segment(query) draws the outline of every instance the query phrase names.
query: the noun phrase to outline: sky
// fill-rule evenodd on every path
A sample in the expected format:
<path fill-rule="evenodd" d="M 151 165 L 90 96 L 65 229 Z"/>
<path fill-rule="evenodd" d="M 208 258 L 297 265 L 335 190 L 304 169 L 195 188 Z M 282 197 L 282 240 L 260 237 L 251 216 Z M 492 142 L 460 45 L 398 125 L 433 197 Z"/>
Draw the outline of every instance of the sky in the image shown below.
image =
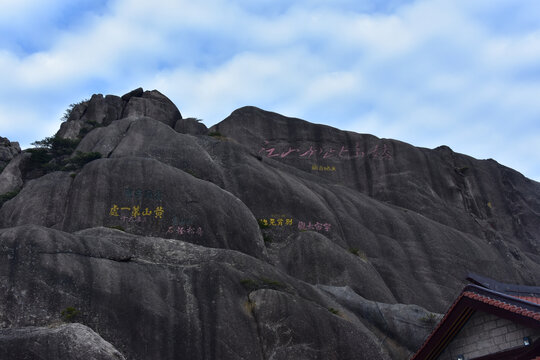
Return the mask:
<path fill-rule="evenodd" d="M 491 158 L 540 182 L 540 2 L 536 0 L 243 0 L 158 0 L 154 1 L 108 0 L 0 0 L 0 135 L 27 147 L 32 142 L 54 134 L 59 128 L 62 116 L 68 105 L 91 97 L 94 93 L 122 95 L 138 87 L 159 90 L 175 103 L 184 117 L 199 117 L 208 127 L 221 121 L 237 108 L 249 105 L 341 129 L 404 141 L 413 145 L 430 148 L 447 145 L 455 151 L 481 159 Z"/>

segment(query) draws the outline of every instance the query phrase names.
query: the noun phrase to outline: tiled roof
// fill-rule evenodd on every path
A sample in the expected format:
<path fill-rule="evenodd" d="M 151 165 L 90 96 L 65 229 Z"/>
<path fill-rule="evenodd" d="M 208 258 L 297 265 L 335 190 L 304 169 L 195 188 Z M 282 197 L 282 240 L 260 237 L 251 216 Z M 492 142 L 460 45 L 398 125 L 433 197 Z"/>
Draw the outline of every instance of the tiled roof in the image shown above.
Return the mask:
<path fill-rule="evenodd" d="M 437 358 L 456 335 L 476 310 L 480 310 L 524 325 L 530 327 L 540 329 L 540 305 L 528 299 L 524 299 L 488 289 L 475 285 L 467 285 L 440 322 L 411 360 L 433 360 Z"/>
<path fill-rule="evenodd" d="M 467 279 L 476 285 L 495 291 L 509 295 L 527 300 L 536 303 L 540 303 L 540 287 L 536 286 L 529 286 L 512 284 L 502 283 L 486 277 L 473 273 L 469 273 Z"/>
<path fill-rule="evenodd" d="M 540 297 L 524 296 L 514 296 L 516 297 L 526 301 L 532 302 L 533 303 L 540 304 Z"/>
<path fill-rule="evenodd" d="M 480 301 L 487 304 L 518 314 L 532 318 L 540 322 L 540 311 L 531 310 L 515 305 L 509 304 L 503 301 L 491 298 L 487 296 L 481 295 L 471 291 L 463 292 L 463 296 L 469 297 L 469 298 Z"/>

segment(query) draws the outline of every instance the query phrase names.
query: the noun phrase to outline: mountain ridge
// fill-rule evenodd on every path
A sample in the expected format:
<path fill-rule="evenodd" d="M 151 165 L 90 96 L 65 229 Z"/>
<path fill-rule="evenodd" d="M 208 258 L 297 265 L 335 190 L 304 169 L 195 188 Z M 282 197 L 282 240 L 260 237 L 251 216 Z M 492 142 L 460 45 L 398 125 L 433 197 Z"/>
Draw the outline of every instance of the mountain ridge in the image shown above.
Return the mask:
<path fill-rule="evenodd" d="M 208 129 L 194 118 L 183 119 L 175 105 L 161 93 L 140 88 L 120 97 L 98 94 L 74 106 L 48 147 L 31 151 L 3 151 L 13 155 L 0 175 L 1 184 L 11 196 L 0 206 L 0 244 L 2 248 L 0 327 L 8 331 L 60 321 L 62 308 L 73 307 L 81 311 L 77 321 L 94 330 L 129 359 L 285 359 L 290 358 L 357 359 L 358 338 L 364 339 L 360 347 L 370 359 L 406 359 L 422 343 L 437 319 L 463 287 L 468 272 L 479 273 L 504 282 L 540 285 L 540 184 L 492 160 L 477 160 L 442 146 L 433 149 L 417 148 L 404 142 L 345 131 L 248 106 L 233 111 L 230 116 Z"/>

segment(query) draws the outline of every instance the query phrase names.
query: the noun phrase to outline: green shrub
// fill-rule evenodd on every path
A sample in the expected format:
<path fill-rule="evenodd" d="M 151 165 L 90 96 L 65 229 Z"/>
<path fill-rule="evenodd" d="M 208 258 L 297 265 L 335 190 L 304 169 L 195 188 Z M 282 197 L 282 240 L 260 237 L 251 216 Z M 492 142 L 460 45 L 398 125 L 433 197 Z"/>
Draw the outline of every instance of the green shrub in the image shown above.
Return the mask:
<path fill-rule="evenodd" d="M 212 137 L 223 137 L 221 133 L 217 132 L 210 132 L 208 135 Z"/>
<path fill-rule="evenodd" d="M 284 289 L 288 286 L 278 281 L 273 280 L 266 278 L 262 278 L 258 280 L 250 279 L 243 279 L 239 281 L 248 291 L 252 291 L 265 288 L 269 289 L 280 290 Z"/>
<path fill-rule="evenodd" d="M 193 176 L 193 177 L 200 178 L 194 171 L 190 169 L 185 169 L 187 170 L 183 170 L 186 172 Z"/>
<path fill-rule="evenodd" d="M 92 120 L 87 121 L 85 122 L 90 125 L 94 128 L 98 127 L 102 127 L 105 126 L 101 123 L 97 123 L 99 122 Z"/>
<path fill-rule="evenodd" d="M 80 129 L 79 133 L 78 138 L 82 138 L 81 139 L 92 130 L 92 128 L 84 127 Z"/>
<path fill-rule="evenodd" d="M 102 127 L 106 126 L 102 123 L 98 123 L 97 121 L 89 120 L 90 121 L 86 121 L 86 122 L 82 128 L 80 130 L 78 136 L 79 139 L 81 139 L 87 134 L 91 131 L 96 128 Z"/>
<path fill-rule="evenodd" d="M 56 135 L 52 137 L 46 137 L 45 139 L 33 142 L 31 144 L 38 148 L 42 148 L 50 150 L 54 158 L 55 157 L 65 155 L 70 155 L 75 149 L 79 143 L 81 139 L 71 139 L 63 138 Z"/>
<path fill-rule="evenodd" d="M 45 148 L 37 148 L 33 149 L 29 149 L 25 151 L 27 151 L 31 154 L 30 159 L 31 164 L 40 167 L 52 160 L 53 158 L 52 154 Z"/>
<path fill-rule="evenodd" d="M 265 229 L 270 227 L 271 226 L 267 223 L 265 224 L 262 220 L 258 220 L 258 222 L 260 229 Z"/>
<path fill-rule="evenodd" d="M 263 241 L 264 239 L 265 244 L 271 243 L 273 242 L 270 236 L 266 234 L 261 235 L 263 236 Z"/>
<path fill-rule="evenodd" d="M 240 282 L 245 289 L 251 291 L 255 290 L 259 288 L 259 283 L 256 281 L 252 279 L 244 279 L 240 280 Z"/>
<path fill-rule="evenodd" d="M 21 190 L 18 190 L 14 191 L 6 193 L 0 195 L 0 207 L 6 202 L 9 200 L 10 200 L 16 196 L 17 196 L 20 191 Z"/>
<path fill-rule="evenodd" d="M 273 289 L 277 289 L 286 288 L 286 285 L 278 281 L 273 280 L 265 278 L 261 278 L 262 283 L 263 287 L 268 287 Z"/>
<path fill-rule="evenodd" d="M 430 314 L 427 314 L 421 318 L 419 320 L 427 324 L 434 324 L 437 322 L 438 318 L 438 316 L 437 315 L 433 313 L 428 313 Z"/>
<path fill-rule="evenodd" d="M 47 173 L 55 171 L 71 171 L 80 169 L 86 164 L 94 160 L 101 158 L 103 156 L 98 152 L 91 152 L 85 153 L 78 151 L 75 156 L 68 158 L 67 156 L 72 154 L 80 140 L 63 139 L 56 137 L 51 137 L 43 140 L 34 142 L 33 144 L 39 147 L 26 150 L 31 154 L 29 162 L 29 168 L 43 171 Z M 73 173 L 71 176 L 74 177 Z"/>
<path fill-rule="evenodd" d="M 191 117 L 183 119 L 186 120 L 193 120 L 197 122 L 202 122 L 203 120 L 199 118 Z"/>
<path fill-rule="evenodd" d="M 338 310 L 331 307 L 327 309 L 332 313 L 336 315 L 340 315 L 340 312 Z"/>
<path fill-rule="evenodd" d="M 125 232 L 125 231 L 124 227 L 123 227 L 119 225 L 115 225 L 113 226 L 108 226 L 108 228 L 119 230 Z"/>
<path fill-rule="evenodd" d="M 350 247 L 349 252 L 356 256 L 360 257 L 362 260 L 367 261 L 368 259 L 366 253 L 356 248 L 351 248 Z"/>
<path fill-rule="evenodd" d="M 78 167 L 82 167 L 86 164 L 94 160 L 100 159 L 102 157 L 101 153 L 97 152 L 91 152 L 85 153 L 78 151 L 77 150 L 76 156 L 73 157 L 68 160 L 68 162 L 73 164 L 77 166 Z"/>
<path fill-rule="evenodd" d="M 77 103 L 73 103 L 68 106 L 68 107 L 65 111 L 61 119 L 63 122 L 68 120 L 73 110 L 76 106 L 88 101 L 89 101 L 89 99 L 85 99 Z"/>
<path fill-rule="evenodd" d="M 61 312 L 62 319 L 67 322 L 71 322 L 75 320 L 78 316 L 80 313 L 80 311 L 75 308 L 70 306 L 63 310 Z"/>

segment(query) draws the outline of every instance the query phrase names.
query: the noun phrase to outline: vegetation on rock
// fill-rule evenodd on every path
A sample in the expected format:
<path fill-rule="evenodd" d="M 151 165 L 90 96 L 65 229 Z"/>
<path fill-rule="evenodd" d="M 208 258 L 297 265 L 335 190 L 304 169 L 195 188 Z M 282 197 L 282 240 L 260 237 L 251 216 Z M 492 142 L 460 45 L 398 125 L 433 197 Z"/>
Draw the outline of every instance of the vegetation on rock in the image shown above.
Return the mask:
<path fill-rule="evenodd" d="M 103 156 L 98 152 L 89 152 L 85 153 L 77 151 L 75 156 L 71 156 L 79 143 L 81 139 L 67 139 L 55 135 L 32 143 L 36 148 L 25 150 L 31 154 L 28 165 L 29 171 L 35 170 L 40 171 L 44 174 L 54 171 L 69 171 L 78 170 L 91 161 L 101 158 Z"/>
<path fill-rule="evenodd" d="M 14 191 L 6 193 L 0 195 L 0 208 L 6 201 L 10 200 L 16 196 L 21 191 L 19 190 L 15 191 Z"/>
<path fill-rule="evenodd" d="M 69 118 L 73 110 L 76 106 L 89 101 L 89 99 L 85 99 L 77 103 L 73 103 L 69 105 L 67 109 L 65 110 L 63 115 L 61 118 L 62 121 L 67 121 Z"/>
<path fill-rule="evenodd" d="M 74 322 L 80 313 L 80 311 L 75 308 L 71 306 L 68 307 L 61 311 L 61 315 L 62 319 L 66 322 Z"/>

